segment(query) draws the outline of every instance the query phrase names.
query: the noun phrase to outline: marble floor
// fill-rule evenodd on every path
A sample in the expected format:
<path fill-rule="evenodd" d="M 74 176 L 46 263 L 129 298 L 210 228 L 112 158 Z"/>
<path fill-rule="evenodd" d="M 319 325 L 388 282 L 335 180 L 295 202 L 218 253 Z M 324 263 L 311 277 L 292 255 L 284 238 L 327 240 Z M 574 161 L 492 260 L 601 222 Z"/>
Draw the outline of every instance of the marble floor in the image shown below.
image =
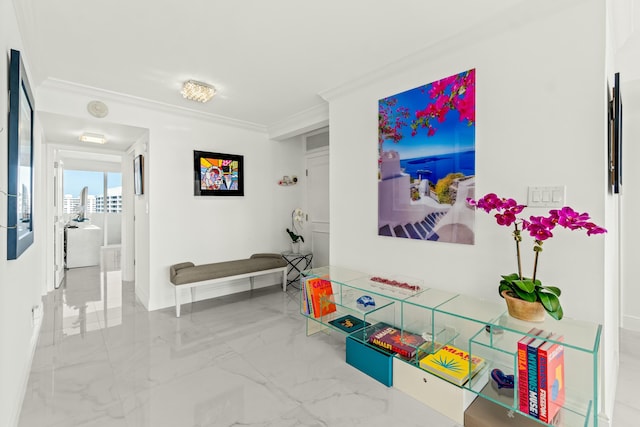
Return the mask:
<path fill-rule="evenodd" d="M 135 300 L 133 284 L 121 281 L 120 271 L 115 268 L 86 267 L 69 270 L 62 287 L 44 297 L 44 317 L 18 427 L 122 427 L 289 426 L 420 426 L 441 427 L 458 426 L 455 422 L 393 388 L 388 388 L 344 363 L 344 340 L 338 335 L 319 334 L 306 338 L 304 322 L 298 312 L 298 291 L 292 287 L 285 293 L 277 286 L 182 306 L 182 318 L 175 318 L 174 308 L 148 312 Z M 622 347 L 621 366 L 628 374 L 619 381 L 615 427 L 635 426 L 640 418 L 640 404 L 632 396 L 640 376 L 640 334 L 625 333 Z"/>

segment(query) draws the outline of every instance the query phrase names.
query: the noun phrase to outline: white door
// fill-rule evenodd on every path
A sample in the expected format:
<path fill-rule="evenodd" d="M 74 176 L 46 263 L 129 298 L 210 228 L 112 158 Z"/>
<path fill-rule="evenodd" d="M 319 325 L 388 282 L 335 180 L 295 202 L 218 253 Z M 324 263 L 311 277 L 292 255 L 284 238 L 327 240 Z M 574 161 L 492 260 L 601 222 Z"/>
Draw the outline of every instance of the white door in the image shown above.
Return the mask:
<path fill-rule="evenodd" d="M 329 243 L 330 239 L 329 228 L 330 219 L 329 214 L 329 148 L 324 148 L 307 153 L 306 159 L 307 165 L 307 196 L 309 217 L 308 220 L 311 228 L 313 260 L 313 267 L 329 266 Z"/>
<path fill-rule="evenodd" d="M 64 166 L 62 161 L 59 160 L 54 163 L 54 193 L 53 197 L 54 209 L 54 287 L 58 289 L 65 273 L 65 249 L 64 226 L 65 224 L 63 212 L 63 187 Z"/>

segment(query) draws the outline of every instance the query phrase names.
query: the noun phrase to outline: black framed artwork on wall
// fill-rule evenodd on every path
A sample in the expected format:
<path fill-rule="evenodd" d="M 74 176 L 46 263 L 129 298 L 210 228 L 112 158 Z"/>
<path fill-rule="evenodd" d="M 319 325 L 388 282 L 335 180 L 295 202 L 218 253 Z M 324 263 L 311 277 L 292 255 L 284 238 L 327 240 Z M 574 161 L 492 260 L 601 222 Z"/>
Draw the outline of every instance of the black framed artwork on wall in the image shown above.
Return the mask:
<path fill-rule="evenodd" d="M 199 196 L 244 196 L 244 157 L 241 155 L 227 154 L 194 150 L 194 195 Z"/>
<path fill-rule="evenodd" d="M 620 73 L 615 73 L 614 78 L 614 86 L 610 96 L 609 105 L 608 159 L 608 164 L 609 168 L 608 172 L 609 184 L 612 193 L 617 194 L 621 192 L 622 182 L 622 143 L 623 139 L 622 137 L 623 131 L 622 127 L 623 119 L 623 108 L 621 92 Z"/>
<path fill-rule="evenodd" d="M 142 153 L 134 158 L 134 195 L 144 195 L 144 158 Z"/>

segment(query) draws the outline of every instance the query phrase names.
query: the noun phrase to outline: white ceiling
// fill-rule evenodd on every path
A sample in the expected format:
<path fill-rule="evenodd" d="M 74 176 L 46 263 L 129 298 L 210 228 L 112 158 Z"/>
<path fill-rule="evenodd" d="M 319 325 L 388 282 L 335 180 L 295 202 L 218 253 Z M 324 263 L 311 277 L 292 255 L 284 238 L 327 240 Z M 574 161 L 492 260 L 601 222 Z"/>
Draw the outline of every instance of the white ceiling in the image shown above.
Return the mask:
<path fill-rule="evenodd" d="M 269 127 L 326 102 L 318 95 L 419 51 L 450 39 L 456 35 L 490 20 L 508 9 L 531 9 L 532 3 L 521 0 L 328 0 L 184 0 L 178 1 L 156 0 L 15 0 L 25 44 L 32 53 L 30 65 L 35 87 L 49 79 L 65 81 Z M 627 57 L 638 57 L 633 25 L 640 9 L 634 7 L 635 0 L 619 0 L 615 16 L 625 16 L 625 25 L 620 33 L 618 46 L 629 46 Z M 82 127 L 98 126 L 108 119 L 80 123 L 42 115 L 47 138 L 72 141 L 69 127 L 76 132 Z M 184 100 L 178 91 L 187 78 L 214 84 L 220 93 L 206 105 Z M 542 10 L 572 4 L 545 0 L 534 2 Z M 122 138 L 134 138 L 140 129 L 122 129 Z M 116 137 L 116 127 L 103 131 Z M 521 11 L 521 23 L 527 19 L 526 11 Z"/>
<path fill-rule="evenodd" d="M 47 143 L 63 145 L 72 145 L 89 149 L 95 151 L 125 151 L 134 143 L 143 137 L 148 131 L 147 129 L 119 124 L 109 122 L 107 119 L 86 119 L 45 112 L 39 112 L 38 116 L 45 132 Z M 104 135 L 107 140 L 107 144 L 100 144 L 80 142 L 79 137 L 84 133 L 98 133 Z"/>

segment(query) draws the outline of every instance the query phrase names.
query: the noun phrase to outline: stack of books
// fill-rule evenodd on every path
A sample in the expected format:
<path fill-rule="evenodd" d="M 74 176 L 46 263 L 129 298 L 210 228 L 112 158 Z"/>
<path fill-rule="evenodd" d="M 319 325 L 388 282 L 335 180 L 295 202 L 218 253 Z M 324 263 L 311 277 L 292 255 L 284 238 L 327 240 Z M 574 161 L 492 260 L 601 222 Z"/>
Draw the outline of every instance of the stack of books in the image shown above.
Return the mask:
<path fill-rule="evenodd" d="M 564 371 L 564 347 L 557 342 L 562 340 L 562 336 L 534 328 L 528 333 L 537 337 L 526 336 L 518 341 L 518 385 L 519 407 L 520 411 L 546 423 L 553 424 L 556 417 L 565 400 Z"/>

